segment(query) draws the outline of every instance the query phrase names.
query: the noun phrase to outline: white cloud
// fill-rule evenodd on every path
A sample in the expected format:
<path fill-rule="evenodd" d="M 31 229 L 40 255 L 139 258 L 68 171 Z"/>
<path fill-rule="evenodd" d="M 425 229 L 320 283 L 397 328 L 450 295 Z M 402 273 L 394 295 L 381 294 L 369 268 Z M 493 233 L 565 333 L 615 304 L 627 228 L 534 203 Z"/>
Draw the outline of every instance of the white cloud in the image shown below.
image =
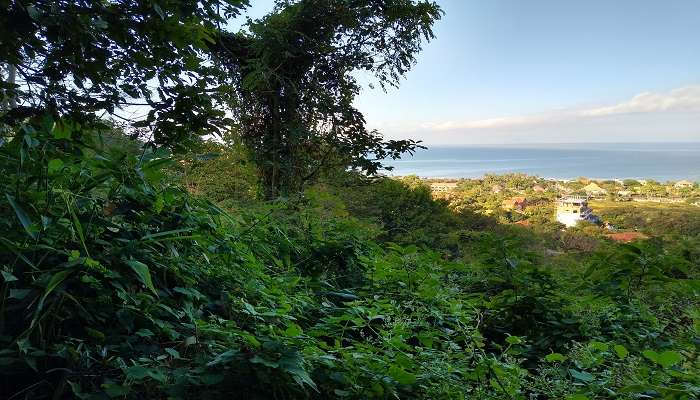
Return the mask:
<path fill-rule="evenodd" d="M 646 92 L 635 96 L 631 99 L 614 105 L 574 110 L 563 110 L 552 112 L 529 115 L 513 116 L 467 121 L 450 121 L 427 124 L 422 124 L 420 128 L 436 131 L 469 130 L 502 129 L 509 129 L 558 123 L 589 118 L 602 117 L 626 114 L 645 113 L 688 112 L 700 112 L 700 85 L 678 88 L 666 93 L 658 93 Z"/>
<path fill-rule="evenodd" d="M 572 109 L 565 109 L 535 114 L 509 116 L 461 121 L 457 120 L 425 123 L 401 124 L 385 124 L 377 127 L 389 137 L 421 139 L 428 143 L 485 143 L 589 141 L 631 141 L 700 140 L 700 84 L 673 89 L 667 92 L 644 92 L 618 104 Z"/>
<path fill-rule="evenodd" d="M 584 116 L 600 116 L 635 113 L 681 112 L 700 112 L 700 86 L 688 86 L 675 89 L 667 93 L 656 93 L 648 92 L 642 93 L 634 97 L 630 100 L 611 106 L 579 111 L 579 115 Z"/>
<path fill-rule="evenodd" d="M 407 125 L 397 124 L 385 124 L 376 127 L 390 136 L 411 137 L 428 141 L 482 142 L 501 137 L 509 141 L 523 139 L 517 136 L 521 133 L 524 139 L 543 140 L 549 140 L 554 137 L 564 140 L 567 132 L 585 134 L 585 126 L 591 135 L 604 135 L 600 137 L 606 140 L 606 130 L 614 130 L 618 134 L 622 133 L 621 139 L 635 138 L 635 133 L 643 131 L 648 138 L 653 137 L 655 128 L 662 141 L 671 130 L 682 131 L 683 137 L 693 139 L 696 133 L 700 139 L 700 129 L 696 130 L 695 121 L 700 120 L 700 85 L 687 86 L 661 93 L 646 92 L 637 95 L 630 99 L 614 105 L 573 109 L 564 109 L 542 113 L 463 121 L 446 121 Z"/>

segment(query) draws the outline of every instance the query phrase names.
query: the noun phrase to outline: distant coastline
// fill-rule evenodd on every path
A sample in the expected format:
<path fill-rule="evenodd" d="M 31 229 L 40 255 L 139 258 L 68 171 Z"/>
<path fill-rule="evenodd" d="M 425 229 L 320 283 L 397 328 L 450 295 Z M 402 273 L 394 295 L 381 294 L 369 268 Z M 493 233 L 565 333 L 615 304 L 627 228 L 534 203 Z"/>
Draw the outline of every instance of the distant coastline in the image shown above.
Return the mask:
<path fill-rule="evenodd" d="M 651 179 L 663 182 L 687 179 L 696 181 L 700 180 L 700 142 L 650 143 L 570 143 L 446 146 L 434 146 L 398 160 L 386 161 L 395 168 L 387 174 L 391 176 L 416 175 L 420 177 L 436 179 L 477 178 L 489 174 L 522 173 L 554 180 L 569 181 L 585 176 L 595 180 L 636 179 Z"/>

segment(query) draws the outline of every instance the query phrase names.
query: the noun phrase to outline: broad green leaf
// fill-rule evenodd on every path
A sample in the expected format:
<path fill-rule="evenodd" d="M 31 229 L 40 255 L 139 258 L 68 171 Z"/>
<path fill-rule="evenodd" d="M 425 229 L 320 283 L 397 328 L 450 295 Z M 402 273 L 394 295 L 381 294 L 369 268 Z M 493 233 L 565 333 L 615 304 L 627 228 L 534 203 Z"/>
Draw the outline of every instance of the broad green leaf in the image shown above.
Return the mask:
<path fill-rule="evenodd" d="M 25 298 L 31 291 L 31 289 L 10 289 L 8 298 L 13 298 L 19 300 L 21 300 Z"/>
<path fill-rule="evenodd" d="M 6 271 L 0 271 L 0 272 L 2 275 L 5 282 L 19 281 L 18 280 L 18 278 L 11 273 Z"/>
<path fill-rule="evenodd" d="M 608 351 L 609 347 L 608 344 L 596 341 L 593 341 L 589 343 L 589 347 L 595 350 L 600 351 Z"/>
<path fill-rule="evenodd" d="M 71 139 L 72 128 L 71 124 L 66 121 L 57 121 L 53 127 L 53 135 L 55 139 Z"/>
<path fill-rule="evenodd" d="M 15 213 L 21 224 L 25 230 L 33 239 L 37 239 L 37 234 L 32 225 L 32 223 L 26 213 L 19 204 L 15 201 L 14 197 L 7 193 L 4 193 L 9 203 L 15 212 Z"/>
<path fill-rule="evenodd" d="M 520 344 L 522 343 L 522 339 L 518 336 L 509 336 L 506 338 L 506 342 L 511 345 Z"/>
<path fill-rule="evenodd" d="M 566 397 L 566 400 L 591 400 L 586 395 L 580 394 L 573 394 Z"/>
<path fill-rule="evenodd" d="M 404 370 L 397 366 L 393 366 L 389 368 L 388 373 L 391 377 L 401 384 L 406 385 L 410 385 L 416 382 L 416 376 Z"/>
<path fill-rule="evenodd" d="M 664 351 L 663 353 L 659 354 L 657 362 L 660 365 L 665 368 L 668 368 L 678 363 L 682 360 L 682 356 L 678 352 L 672 351 Z"/>
<path fill-rule="evenodd" d="M 141 329 L 134 333 L 141 337 L 151 337 L 155 336 L 153 332 L 150 329 L 144 328 Z"/>
<path fill-rule="evenodd" d="M 559 353 L 552 353 L 545 356 L 545 360 L 548 362 L 561 362 L 566 361 L 567 357 Z"/>
<path fill-rule="evenodd" d="M 569 372 L 574 379 L 585 382 L 591 382 L 594 380 L 594 376 L 588 372 L 575 370 L 576 369 L 569 369 Z"/>
<path fill-rule="evenodd" d="M 301 327 L 296 324 L 293 323 L 289 324 L 285 331 L 285 335 L 289 337 L 296 337 L 301 335 L 303 331 Z"/>
<path fill-rule="evenodd" d="M 150 271 L 147 265 L 136 260 L 127 260 L 126 263 L 137 275 L 142 283 L 155 294 L 157 295 L 157 292 L 152 282 Z"/>
<path fill-rule="evenodd" d="M 46 299 L 49 295 L 52 292 L 65 280 L 67 276 L 74 271 L 67 269 L 58 272 L 53 275 L 49 281 L 45 289 L 42 297 L 36 307 L 32 321 L 29 327 L 33 327 L 36 323 L 41 312 L 43 308 L 43 305 Z"/>
<path fill-rule="evenodd" d="M 63 169 L 64 164 L 62 160 L 60 159 L 51 159 L 48 163 L 48 172 L 49 174 L 53 174 L 59 172 Z"/>
<path fill-rule="evenodd" d="M 659 362 L 658 361 L 659 354 L 656 352 L 652 350 L 644 350 L 642 353 L 643 356 L 651 361 L 655 362 Z"/>
<path fill-rule="evenodd" d="M 278 368 L 280 364 L 276 361 L 269 360 L 259 355 L 256 355 L 250 359 L 250 362 L 256 364 L 260 364 L 266 366 L 270 368 Z"/>
<path fill-rule="evenodd" d="M 52 277 L 46 287 L 44 294 L 44 298 L 50 294 L 54 289 L 64 281 L 67 276 L 74 271 L 68 269 L 56 273 Z"/>
<path fill-rule="evenodd" d="M 617 355 L 620 359 L 622 359 L 626 358 L 629 353 L 627 349 L 624 346 L 617 344 L 615 345 L 614 346 L 614 350 Z"/>

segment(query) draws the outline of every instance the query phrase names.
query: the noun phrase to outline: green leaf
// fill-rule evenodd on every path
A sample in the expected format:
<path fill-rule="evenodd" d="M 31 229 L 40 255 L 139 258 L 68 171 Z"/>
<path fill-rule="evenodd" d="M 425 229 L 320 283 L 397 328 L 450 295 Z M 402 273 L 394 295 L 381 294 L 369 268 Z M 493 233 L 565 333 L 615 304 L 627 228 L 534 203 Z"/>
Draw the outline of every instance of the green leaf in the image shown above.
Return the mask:
<path fill-rule="evenodd" d="M 73 271 L 69 269 L 58 272 L 54 274 L 45 288 L 44 297 L 45 298 L 59 285 L 63 282 L 69 274 L 73 272 Z"/>
<path fill-rule="evenodd" d="M 566 361 L 567 357 L 559 353 L 552 353 L 545 356 L 545 360 L 548 362 L 561 362 Z"/>
<path fill-rule="evenodd" d="M 591 400 L 586 395 L 580 394 L 573 394 L 566 397 L 566 400 Z"/>
<path fill-rule="evenodd" d="M 622 359 L 626 358 L 629 353 L 627 349 L 624 346 L 617 344 L 613 347 L 615 352 L 620 359 Z"/>
<path fill-rule="evenodd" d="M 509 336 L 506 338 L 506 342 L 511 345 L 520 344 L 522 343 L 522 339 L 518 336 Z"/>
<path fill-rule="evenodd" d="M 593 341 L 589 343 L 589 347 L 592 349 L 603 352 L 606 351 L 608 351 L 609 347 L 608 344 L 596 341 Z"/>
<path fill-rule="evenodd" d="M 405 385 L 410 385 L 416 383 L 416 376 L 404 370 L 397 366 L 393 366 L 388 369 L 388 374 L 399 383 Z"/>
<path fill-rule="evenodd" d="M 86 255 L 89 257 L 90 255 L 86 243 L 84 232 L 82 226 L 73 206 L 74 202 L 70 200 L 68 196 L 64 195 L 64 200 L 71 216 L 72 221 L 75 229 L 77 233 Z"/>
<path fill-rule="evenodd" d="M 141 337 L 151 337 L 155 336 L 153 332 L 150 329 L 144 328 L 141 329 L 134 333 Z"/>
<path fill-rule="evenodd" d="M 651 361 L 656 362 L 654 363 L 658 362 L 658 360 L 659 354 L 656 352 L 652 350 L 644 350 L 642 353 L 643 356 Z"/>
<path fill-rule="evenodd" d="M 302 328 L 299 325 L 292 323 L 286 328 L 285 333 L 285 335 L 289 337 L 295 337 L 300 336 L 303 332 Z"/>
<path fill-rule="evenodd" d="M 147 265 L 136 260 L 127 260 L 126 263 L 137 275 L 142 283 L 155 294 L 157 295 L 157 292 L 152 282 L 150 271 Z"/>
<path fill-rule="evenodd" d="M 71 124 L 66 121 L 57 121 L 53 127 L 53 134 L 55 139 L 71 139 L 72 128 Z"/>
<path fill-rule="evenodd" d="M 256 355 L 250 359 L 250 362 L 254 364 L 260 364 L 270 368 L 278 368 L 280 364 L 276 361 L 269 360 L 259 355 Z"/>
<path fill-rule="evenodd" d="M 19 300 L 21 300 L 25 298 L 31 291 L 31 289 L 10 289 L 8 298 L 13 298 Z"/>
<path fill-rule="evenodd" d="M 69 269 L 65 269 L 67 270 L 60 271 L 54 274 L 49 281 L 45 289 L 44 293 L 37 306 L 35 310 L 33 318 L 29 327 L 33 327 L 38 319 L 40 313 L 43 308 L 44 303 L 49 294 L 55 290 L 73 271 Z"/>
<path fill-rule="evenodd" d="M 18 278 L 11 273 L 6 271 L 0 271 L 0 272 L 2 275 L 5 282 L 19 281 L 18 280 Z"/>
<path fill-rule="evenodd" d="M 657 363 L 664 368 L 668 368 L 682 361 L 682 357 L 679 352 L 671 351 L 666 351 L 661 353 L 658 357 Z"/>
<path fill-rule="evenodd" d="M 181 357 L 180 353 L 176 350 L 172 348 L 165 348 L 165 350 L 169 355 L 175 359 L 181 359 Z"/>
<path fill-rule="evenodd" d="M 31 221 L 25 212 L 19 204 L 15 201 L 14 197 L 7 193 L 4 193 L 9 203 L 15 212 L 15 213 L 21 224 L 25 230 L 33 239 L 37 239 L 37 232 L 33 229 Z"/>
<path fill-rule="evenodd" d="M 580 371 L 573 369 L 569 369 L 569 372 L 574 379 L 585 382 L 592 382 L 594 379 L 593 375 L 589 373 L 584 371 Z"/>
<path fill-rule="evenodd" d="M 60 159 L 51 159 L 48 163 L 48 172 L 49 174 L 53 174 L 62 170 L 64 165 L 63 161 Z"/>

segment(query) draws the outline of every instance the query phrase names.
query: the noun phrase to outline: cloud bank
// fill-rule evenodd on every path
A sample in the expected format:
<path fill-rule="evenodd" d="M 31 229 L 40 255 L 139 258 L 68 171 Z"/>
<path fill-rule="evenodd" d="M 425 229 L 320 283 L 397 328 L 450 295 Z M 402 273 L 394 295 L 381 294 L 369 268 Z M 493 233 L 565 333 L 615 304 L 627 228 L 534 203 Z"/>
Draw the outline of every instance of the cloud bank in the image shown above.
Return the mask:
<path fill-rule="evenodd" d="M 404 135 L 423 140 L 428 143 L 497 143 L 552 142 L 667 141 L 700 141 L 700 84 L 674 89 L 664 93 L 645 92 L 617 104 L 595 107 L 554 111 L 545 113 L 463 121 L 446 121 L 431 123 L 426 123 L 411 127 L 385 127 L 384 131 L 390 136 Z"/>

